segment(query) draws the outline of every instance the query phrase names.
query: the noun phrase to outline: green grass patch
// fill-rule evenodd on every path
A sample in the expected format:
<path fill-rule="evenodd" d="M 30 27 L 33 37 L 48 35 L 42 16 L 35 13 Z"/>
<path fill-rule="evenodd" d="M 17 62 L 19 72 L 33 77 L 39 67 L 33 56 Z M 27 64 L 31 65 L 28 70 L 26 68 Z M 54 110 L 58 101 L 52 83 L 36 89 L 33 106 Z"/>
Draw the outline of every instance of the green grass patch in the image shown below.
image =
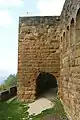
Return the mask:
<path fill-rule="evenodd" d="M 0 102 L 0 120 L 23 120 L 24 117 L 24 120 L 28 120 L 28 115 L 27 111 L 28 109 L 28 105 L 26 103 L 20 102 L 15 98 L 11 99 L 5 102 Z"/>
<path fill-rule="evenodd" d="M 29 116 L 28 111 L 27 113 L 28 107 L 28 103 L 22 102 L 20 102 L 16 97 L 14 98 L 13 98 L 9 100 L 4 102 L 0 102 L 0 120 L 43 120 L 44 117 L 49 115 L 58 116 L 59 116 L 61 120 L 66 120 L 66 115 L 64 111 L 63 107 L 59 99 L 57 98 L 53 101 L 55 104 L 53 108 L 45 110 L 40 114 L 35 116 L 36 115 Z"/>

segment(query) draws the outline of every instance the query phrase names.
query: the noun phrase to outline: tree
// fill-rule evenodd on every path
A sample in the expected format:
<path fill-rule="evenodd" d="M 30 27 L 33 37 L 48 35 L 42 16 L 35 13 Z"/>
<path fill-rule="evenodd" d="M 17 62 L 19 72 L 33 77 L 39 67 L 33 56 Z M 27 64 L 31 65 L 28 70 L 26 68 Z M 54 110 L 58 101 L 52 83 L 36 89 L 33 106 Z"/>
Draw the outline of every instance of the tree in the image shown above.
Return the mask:
<path fill-rule="evenodd" d="M 5 84 L 1 84 L 0 87 L 0 91 L 6 90 L 6 88 Z"/>
<path fill-rule="evenodd" d="M 3 84 L 5 84 L 7 88 L 13 86 L 17 85 L 17 74 L 15 75 L 14 73 L 13 75 L 11 74 L 7 79 L 6 81 L 5 79 L 5 83 Z"/>
<path fill-rule="evenodd" d="M 9 76 L 4 82 L 4 84 L 1 84 L 0 87 L 0 91 L 2 91 L 6 90 L 11 87 L 17 85 L 17 81 L 18 75 L 17 74 L 15 75 L 16 74 L 11 75 L 13 74 L 9 75 Z"/>

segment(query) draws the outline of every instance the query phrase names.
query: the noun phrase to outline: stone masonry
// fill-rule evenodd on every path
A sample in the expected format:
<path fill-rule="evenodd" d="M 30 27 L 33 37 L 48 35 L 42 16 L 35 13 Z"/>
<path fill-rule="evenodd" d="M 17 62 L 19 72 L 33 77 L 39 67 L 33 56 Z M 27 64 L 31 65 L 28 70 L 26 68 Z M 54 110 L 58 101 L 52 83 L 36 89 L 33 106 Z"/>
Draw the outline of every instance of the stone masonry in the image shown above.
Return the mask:
<path fill-rule="evenodd" d="M 48 16 L 42 17 L 38 17 L 39 16 L 35 17 L 24 17 L 20 18 L 19 37 L 19 50 L 18 67 L 18 71 L 19 81 L 18 79 L 19 84 L 18 91 L 18 95 L 20 99 L 27 100 L 29 99 L 34 100 L 35 98 L 36 90 L 36 80 L 38 76 L 41 72 L 46 72 L 51 73 L 58 79 L 60 75 L 60 59 L 59 44 L 60 46 L 59 38 L 58 33 L 59 35 L 59 30 L 60 18 L 58 17 L 46 17 Z"/>
<path fill-rule="evenodd" d="M 41 72 L 46 72 L 50 73 L 54 76 L 55 76 L 58 82 L 58 93 L 59 97 L 70 120 L 80 120 L 80 0 L 66 0 L 62 11 L 60 16 L 47 16 L 25 17 L 20 17 L 19 20 L 19 35 L 18 56 L 18 98 L 23 101 L 31 100 L 35 100 L 36 96 L 35 97 L 36 91 L 36 80 L 38 76 Z"/>
<path fill-rule="evenodd" d="M 80 0 L 66 0 L 64 5 L 63 10 L 60 17 L 61 23 L 61 30 L 60 47 L 60 52 L 61 50 L 60 59 L 60 86 L 59 93 L 60 91 L 60 97 L 65 109 L 66 110 L 70 120 L 80 120 Z"/>

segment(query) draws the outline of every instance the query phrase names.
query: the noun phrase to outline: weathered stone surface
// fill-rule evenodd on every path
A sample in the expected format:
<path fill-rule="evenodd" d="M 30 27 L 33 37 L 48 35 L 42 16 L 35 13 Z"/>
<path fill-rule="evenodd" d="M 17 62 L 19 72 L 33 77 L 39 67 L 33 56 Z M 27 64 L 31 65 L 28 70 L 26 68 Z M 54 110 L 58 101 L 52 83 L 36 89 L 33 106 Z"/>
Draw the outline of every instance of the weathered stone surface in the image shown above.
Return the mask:
<path fill-rule="evenodd" d="M 10 89 L 10 94 L 12 97 L 17 95 L 17 87 L 15 86 L 11 88 Z"/>
<path fill-rule="evenodd" d="M 63 87 L 63 90 L 65 90 L 65 94 L 67 92 L 68 92 L 68 96 L 66 95 L 63 96 L 62 99 L 64 106 L 66 106 L 65 109 L 70 119 L 75 120 L 79 120 L 79 115 L 80 111 L 78 107 L 77 109 L 77 104 L 78 106 L 80 105 L 79 101 L 78 96 L 80 96 L 80 42 L 79 44 L 80 38 L 80 7 L 80 0 L 66 0 L 60 17 L 61 23 L 61 27 L 62 33 L 61 37 L 62 41 L 60 41 L 60 47 L 63 46 L 62 49 L 60 49 L 63 53 L 64 54 L 60 54 L 60 61 L 61 65 L 60 72 L 60 81 L 64 81 L 61 83 L 63 83 L 61 87 Z M 60 92 L 61 95 L 64 91 L 62 91 L 61 91 Z M 66 78 L 68 78 L 68 80 L 66 83 Z M 67 98 L 69 101 L 71 102 L 67 102 Z M 66 45 L 67 47 L 67 48 L 65 47 Z M 67 42 L 65 41 L 68 40 Z M 65 35 L 64 33 L 65 31 Z"/>
<path fill-rule="evenodd" d="M 22 100 L 31 100 L 35 99 L 36 80 L 40 72 L 48 72 L 52 74 L 57 78 L 58 82 L 58 94 L 60 98 L 63 103 L 65 110 L 67 113 L 70 120 L 79 120 L 80 118 L 80 90 L 80 0 L 66 0 L 60 17 L 56 16 L 57 17 L 51 16 L 46 16 L 24 17 L 20 17 L 19 22 L 19 35 L 18 56 L 18 97 Z"/>
<path fill-rule="evenodd" d="M 42 16 L 44 17 L 24 17 L 20 18 L 19 35 L 19 44 L 18 49 L 19 47 L 18 58 L 18 79 L 19 77 L 18 84 L 18 97 L 23 100 L 23 99 L 26 100 L 35 98 L 35 96 L 36 90 L 35 92 L 36 86 L 36 80 L 40 72 L 48 72 L 52 74 L 57 78 L 60 76 L 60 54 L 59 47 L 60 43 L 59 38 L 58 32 L 59 34 L 59 28 L 60 22 L 59 17 L 55 17 L 49 16 L 51 17 L 45 16 L 46 17 Z"/>
<path fill-rule="evenodd" d="M 9 88 L 9 90 L 5 90 L 0 93 L 0 102 L 3 101 L 5 101 L 17 95 L 17 86 L 16 86 Z"/>

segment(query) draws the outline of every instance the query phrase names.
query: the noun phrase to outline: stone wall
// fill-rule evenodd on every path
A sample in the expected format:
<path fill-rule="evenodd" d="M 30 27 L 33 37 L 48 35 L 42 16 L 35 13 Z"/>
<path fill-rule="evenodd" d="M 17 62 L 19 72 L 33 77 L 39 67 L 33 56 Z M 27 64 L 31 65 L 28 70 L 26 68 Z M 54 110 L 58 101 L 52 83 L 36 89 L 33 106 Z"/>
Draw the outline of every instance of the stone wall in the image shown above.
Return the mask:
<path fill-rule="evenodd" d="M 17 95 L 17 86 L 15 86 L 10 88 L 9 89 L 9 90 L 2 91 L 0 94 L 0 102 L 3 101 L 9 100 L 11 98 Z"/>
<path fill-rule="evenodd" d="M 60 52 L 61 50 L 60 59 L 60 69 L 61 67 L 60 74 L 60 90 L 59 88 L 60 96 L 61 100 L 68 115 L 70 120 L 80 120 L 80 9 L 79 11 L 80 5 L 80 0 L 66 0 L 66 2 L 65 2 L 61 16 L 61 27 L 62 32 L 60 42 Z"/>
<path fill-rule="evenodd" d="M 19 38 L 18 61 L 18 97 L 23 101 L 30 100 L 34 100 L 36 96 L 35 97 L 36 91 L 36 80 L 38 76 L 41 72 L 47 72 L 52 74 L 57 78 L 55 79 L 59 79 L 60 73 L 60 56 L 59 47 L 60 43 L 59 38 L 60 22 L 60 18 L 56 16 L 56 17 L 49 16 L 41 17 L 37 16 L 35 17 L 20 17 L 19 22 Z"/>
<path fill-rule="evenodd" d="M 59 96 L 64 106 L 66 112 L 70 120 L 80 120 L 80 0 L 66 0 L 60 17 L 44 16 L 46 17 L 20 17 L 19 22 L 19 39 L 18 60 L 18 97 L 22 100 L 29 100 L 27 99 L 34 100 L 35 98 L 36 80 L 40 72 L 48 72 L 52 74 L 57 78 L 58 82 L 58 84 Z"/>

